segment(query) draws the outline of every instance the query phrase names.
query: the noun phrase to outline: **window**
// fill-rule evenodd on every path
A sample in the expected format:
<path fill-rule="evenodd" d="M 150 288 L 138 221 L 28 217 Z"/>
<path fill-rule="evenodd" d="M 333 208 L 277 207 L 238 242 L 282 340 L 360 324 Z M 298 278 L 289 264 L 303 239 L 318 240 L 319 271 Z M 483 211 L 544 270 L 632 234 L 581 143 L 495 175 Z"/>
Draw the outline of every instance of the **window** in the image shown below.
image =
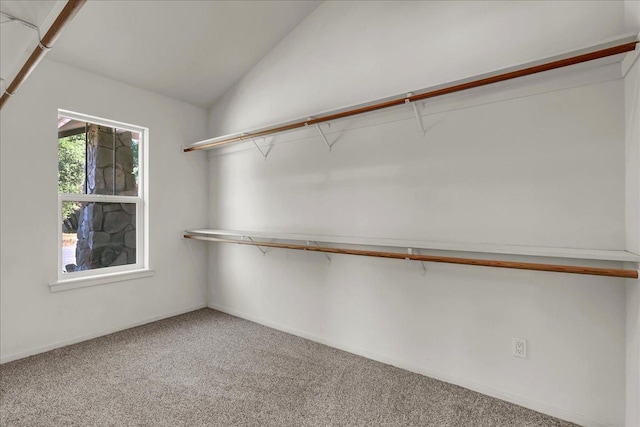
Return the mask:
<path fill-rule="evenodd" d="M 147 268 L 145 240 L 145 157 L 148 129 L 60 110 L 58 117 L 58 196 L 59 234 L 58 281 L 138 270 Z"/>

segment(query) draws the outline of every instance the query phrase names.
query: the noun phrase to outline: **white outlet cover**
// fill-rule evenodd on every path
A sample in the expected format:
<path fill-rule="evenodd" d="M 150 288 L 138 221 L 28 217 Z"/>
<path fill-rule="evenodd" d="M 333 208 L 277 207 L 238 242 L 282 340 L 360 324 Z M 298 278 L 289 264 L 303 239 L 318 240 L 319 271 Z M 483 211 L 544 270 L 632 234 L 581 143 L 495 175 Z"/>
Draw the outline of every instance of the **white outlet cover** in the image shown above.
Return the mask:
<path fill-rule="evenodd" d="M 512 340 L 512 348 L 513 356 L 523 358 L 527 358 L 527 340 L 525 339 L 513 337 Z"/>

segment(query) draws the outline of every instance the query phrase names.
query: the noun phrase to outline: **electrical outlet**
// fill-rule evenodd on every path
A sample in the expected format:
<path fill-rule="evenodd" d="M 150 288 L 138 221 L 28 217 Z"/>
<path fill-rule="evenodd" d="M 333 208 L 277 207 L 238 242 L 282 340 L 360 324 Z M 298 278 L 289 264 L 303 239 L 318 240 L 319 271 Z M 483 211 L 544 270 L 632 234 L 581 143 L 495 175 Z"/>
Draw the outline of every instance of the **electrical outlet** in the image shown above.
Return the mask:
<path fill-rule="evenodd" d="M 512 346 L 513 356 L 522 358 L 526 358 L 527 342 L 525 339 L 519 338 L 514 338 L 516 337 L 512 338 Z"/>

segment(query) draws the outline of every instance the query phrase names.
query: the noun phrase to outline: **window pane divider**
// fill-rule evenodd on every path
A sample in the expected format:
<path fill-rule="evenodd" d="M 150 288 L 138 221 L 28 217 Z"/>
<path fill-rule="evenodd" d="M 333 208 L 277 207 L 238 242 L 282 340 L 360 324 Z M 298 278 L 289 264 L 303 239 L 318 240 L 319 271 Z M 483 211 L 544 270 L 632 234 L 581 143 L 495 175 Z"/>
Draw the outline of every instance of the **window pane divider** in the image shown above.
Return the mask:
<path fill-rule="evenodd" d="M 58 196 L 60 201 L 85 202 L 94 202 L 117 203 L 138 203 L 142 201 L 141 197 L 135 196 L 104 195 L 98 194 L 75 194 L 59 193 Z"/>

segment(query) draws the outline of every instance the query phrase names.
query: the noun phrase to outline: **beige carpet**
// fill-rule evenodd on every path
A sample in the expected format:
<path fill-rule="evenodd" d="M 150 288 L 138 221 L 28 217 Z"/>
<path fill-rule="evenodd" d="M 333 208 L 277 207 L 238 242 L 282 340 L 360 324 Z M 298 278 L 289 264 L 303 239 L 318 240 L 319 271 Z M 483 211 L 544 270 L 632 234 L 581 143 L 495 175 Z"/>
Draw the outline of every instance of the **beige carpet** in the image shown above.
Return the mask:
<path fill-rule="evenodd" d="M 465 389 L 344 352 L 209 309 L 204 309 L 6 364 L 0 366 L 0 426 L 18 426 L 327 426 L 568 426 L 572 424 Z"/>

